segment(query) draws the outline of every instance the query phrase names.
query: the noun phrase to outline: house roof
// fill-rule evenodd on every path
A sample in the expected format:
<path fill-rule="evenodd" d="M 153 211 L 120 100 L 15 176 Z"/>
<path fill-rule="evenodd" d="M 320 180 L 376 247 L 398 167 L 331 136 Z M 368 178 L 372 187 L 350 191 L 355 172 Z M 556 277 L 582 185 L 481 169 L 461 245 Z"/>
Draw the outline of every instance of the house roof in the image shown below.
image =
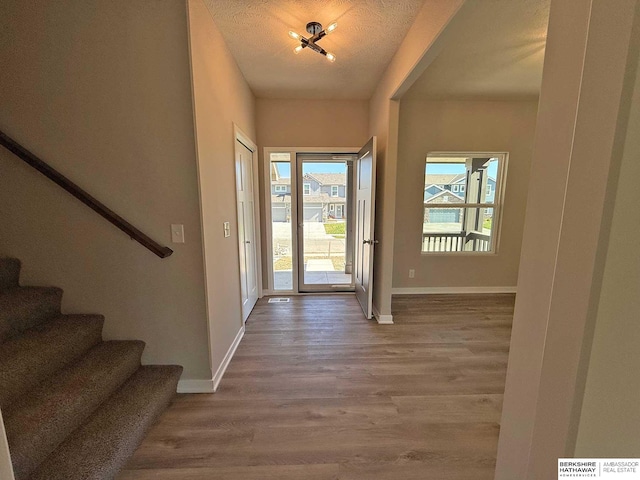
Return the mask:
<path fill-rule="evenodd" d="M 291 203 L 291 195 L 287 193 L 288 194 L 276 194 L 271 196 L 271 198 L 272 204 L 285 203 Z"/>
<path fill-rule="evenodd" d="M 425 200 L 424 201 L 425 204 L 430 203 L 464 203 L 464 198 L 448 190 L 444 190 L 437 193 Z M 446 197 L 448 201 L 444 201 Z"/>
<path fill-rule="evenodd" d="M 425 185 L 447 185 L 452 184 L 465 179 L 466 175 L 463 173 L 459 174 L 425 174 Z"/>
<path fill-rule="evenodd" d="M 325 193 L 317 195 L 304 195 L 304 203 L 322 203 L 345 204 L 345 198 L 339 197 L 333 197 Z M 287 193 L 288 194 L 277 194 L 271 196 L 272 204 L 291 204 L 291 195 Z"/>
<path fill-rule="evenodd" d="M 426 174 L 425 177 L 425 185 L 428 186 L 432 185 L 436 186 L 441 185 L 447 185 L 459 183 L 466 179 L 466 174 Z M 495 178 L 488 176 L 488 179 L 495 183 Z"/>
<path fill-rule="evenodd" d="M 281 178 L 273 179 L 271 180 L 272 185 L 290 185 L 291 183 L 291 178 L 287 177 L 279 177 Z"/>
<path fill-rule="evenodd" d="M 304 178 L 312 178 L 322 185 L 346 185 L 346 175 L 343 173 L 315 173 L 311 174 L 306 174 Z"/>

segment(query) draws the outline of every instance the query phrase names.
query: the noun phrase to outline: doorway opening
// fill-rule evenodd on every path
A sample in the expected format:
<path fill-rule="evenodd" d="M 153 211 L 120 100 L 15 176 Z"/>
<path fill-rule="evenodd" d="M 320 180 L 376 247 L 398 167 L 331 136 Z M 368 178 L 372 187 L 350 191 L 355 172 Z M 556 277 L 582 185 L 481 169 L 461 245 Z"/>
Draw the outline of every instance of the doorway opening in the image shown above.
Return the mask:
<path fill-rule="evenodd" d="M 274 293 L 287 292 L 297 293 L 341 291 L 353 291 L 353 172 L 356 155 L 348 152 L 330 153 L 288 152 L 268 152 L 267 157 L 269 168 L 268 189 L 269 196 L 267 217 L 270 233 L 272 262 L 269 283 Z"/>
<path fill-rule="evenodd" d="M 373 261 L 373 226 L 375 183 L 375 140 L 371 139 L 363 149 L 265 149 L 265 208 L 267 251 L 268 292 L 275 295 L 287 293 L 356 292 L 367 317 L 371 319 L 371 288 Z"/>

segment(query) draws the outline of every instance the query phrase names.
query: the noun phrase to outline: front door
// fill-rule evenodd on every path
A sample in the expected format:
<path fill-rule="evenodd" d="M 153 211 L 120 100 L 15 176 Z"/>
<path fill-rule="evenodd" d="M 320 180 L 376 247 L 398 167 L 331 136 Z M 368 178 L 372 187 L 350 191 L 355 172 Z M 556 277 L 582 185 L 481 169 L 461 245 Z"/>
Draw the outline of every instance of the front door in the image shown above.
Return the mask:
<path fill-rule="evenodd" d="M 356 162 L 356 174 L 355 195 L 356 199 L 355 244 L 355 289 L 356 295 L 365 315 L 368 319 L 372 318 L 373 272 L 374 246 L 377 242 L 374 237 L 375 199 L 376 157 L 376 137 L 374 136 L 369 141 L 359 152 Z"/>
<path fill-rule="evenodd" d="M 299 271 L 298 284 L 299 292 L 353 291 L 353 276 L 347 265 L 347 250 L 350 244 L 348 236 L 352 219 L 347 215 L 336 216 L 337 208 L 351 203 L 348 196 L 350 182 L 348 166 L 354 155 L 341 156 L 313 154 L 297 154 L 297 182 L 302 188 L 298 190 L 298 267 Z"/>
<path fill-rule="evenodd" d="M 243 323 L 247 318 L 258 300 L 257 255 L 255 233 L 255 215 L 253 177 L 253 152 L 240 142 L 236 141 L 236 181 L 239 249 L 242 311 Z"/>

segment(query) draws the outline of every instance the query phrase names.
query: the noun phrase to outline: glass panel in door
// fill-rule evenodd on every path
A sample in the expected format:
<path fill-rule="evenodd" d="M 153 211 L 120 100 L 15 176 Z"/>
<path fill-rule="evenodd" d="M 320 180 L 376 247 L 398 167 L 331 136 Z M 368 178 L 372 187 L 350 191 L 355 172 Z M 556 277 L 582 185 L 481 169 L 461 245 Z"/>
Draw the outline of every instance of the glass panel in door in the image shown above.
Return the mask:
<path fill-rule="evenodd" d="M 347 254 L 350 234 L 349 202 L 350 183 L 349 174 L 350 170 L 348 161 L 329 161 L 307 160 L 301 155 L 299 159 L 298 175 L 299 183 L 302 187 L 298 204 L 299 240 L 300 250 L 299 255 L 300 291 L 315 291 L 348 290 L 353 288 L 353 280 L 349 263 L 351 255 Z"/>

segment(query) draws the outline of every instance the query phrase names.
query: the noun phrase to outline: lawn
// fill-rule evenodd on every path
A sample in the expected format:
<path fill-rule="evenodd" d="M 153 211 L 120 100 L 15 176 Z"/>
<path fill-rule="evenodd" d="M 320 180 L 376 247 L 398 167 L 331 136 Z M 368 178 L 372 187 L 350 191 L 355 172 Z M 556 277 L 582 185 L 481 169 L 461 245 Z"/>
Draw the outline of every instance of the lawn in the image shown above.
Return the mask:
<path fill-rule="evenodd" d="M 330 235 L 337 236 L 342 236 L 339 238 L 343 238 L 346 234 L 346 229 L 345 222 L 339 222 L 334 223 L 324 223 L 324 228 L 326 233 Z"/>

